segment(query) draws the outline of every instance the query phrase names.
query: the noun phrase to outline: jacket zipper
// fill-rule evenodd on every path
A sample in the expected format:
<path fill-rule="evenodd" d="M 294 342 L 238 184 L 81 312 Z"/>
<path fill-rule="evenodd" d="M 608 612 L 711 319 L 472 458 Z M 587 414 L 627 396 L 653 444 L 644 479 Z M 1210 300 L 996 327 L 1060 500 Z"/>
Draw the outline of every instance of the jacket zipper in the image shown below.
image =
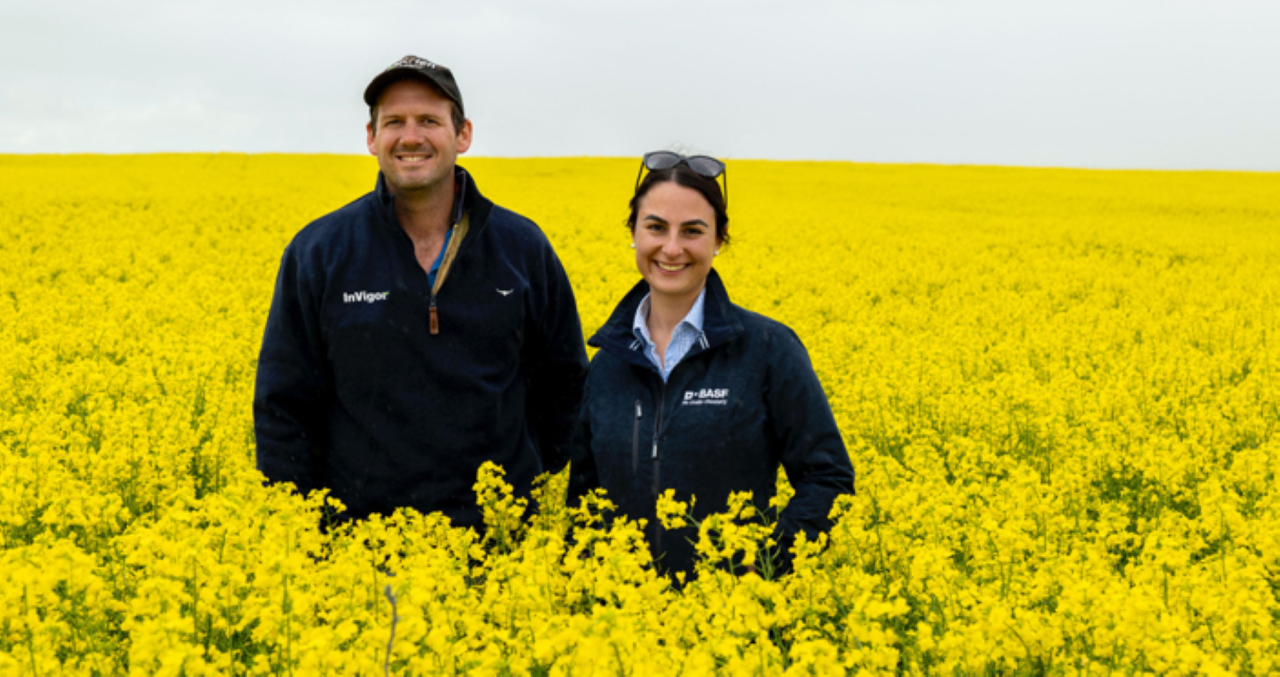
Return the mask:
<path fill-rule="evenodd" d="M 658 441 L 665 399 L 666 382 L 662 383 L 656 409 L 652 449 L 653 475 L 652 495 L 655 505 L 660 493 L 660 460 L 658 446 Z M 659 521 L 654 519 L 654 544 L 656 552 L 662 552 L 662 527 Z"/>
<path fill-rule="evenodd" d="M 640 420 L 642 417 L 642 410 L 640 400 L 635 400 L 635 412 L 633 422 L 632 447 L 632 467 L 633 475 L 638 473 L 639 442 Z"/>

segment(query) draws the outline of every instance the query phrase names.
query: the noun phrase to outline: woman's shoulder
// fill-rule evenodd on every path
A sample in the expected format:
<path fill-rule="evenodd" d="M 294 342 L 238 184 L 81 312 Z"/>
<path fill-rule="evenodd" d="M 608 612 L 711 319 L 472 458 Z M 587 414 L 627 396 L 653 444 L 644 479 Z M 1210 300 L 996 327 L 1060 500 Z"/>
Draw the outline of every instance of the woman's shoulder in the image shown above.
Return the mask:
<path fill-rule="evenodd" d="M 588 368 L 588 378 L 613 378 L 617 372 L 628 372 L 628 362 L 609 350 L 599 349 L 591 358 Z"/>
<path fill-rule="evenodd" d="M 780 321 L 765 315 L 734 304 L 734 309 L 743 328 L 743 337 L 748 340 L 763 341 L 768 343 L 783 342 L 803 349 L 803 345 L 798 336 L 789 326 Z"/>
<path fill-rule="evenodd" d="M 717 272 L 713 268 L 707 280 L 708 317 L 705 321 L 709 333 L 723 338 L 732 337 L 737 340 L 752 343 L 761 341 L 772 343 L 779 340 L 800 345 L 799 339 L 793 330 L 785 324 L 761 313 L 753 311 L 731 300 L 724 283 Z"/>
<path fill-rule="evenodd" d="M 761 374 L 776 376 L 812 370 L 812 361 L 808 350 L 796 332 L 783 322 L 757 312 L 738 307 L 738 318 L 743 330 L 738 339 L 739 347 L 738 358 L 757 365 L 762 369 Z"/>

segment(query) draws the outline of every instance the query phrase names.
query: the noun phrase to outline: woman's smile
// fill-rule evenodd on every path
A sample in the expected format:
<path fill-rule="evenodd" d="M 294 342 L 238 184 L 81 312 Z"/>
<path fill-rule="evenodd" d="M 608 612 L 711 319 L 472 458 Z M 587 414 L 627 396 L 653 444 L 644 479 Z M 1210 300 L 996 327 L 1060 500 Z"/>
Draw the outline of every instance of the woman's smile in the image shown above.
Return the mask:
<path fill-rule="evenodd" d="M 690 264 L 667 264 L 660 261 L 655 261 L 655 264 L 662 270 L 669 273 L 677 273 L 686 269 Z"/>

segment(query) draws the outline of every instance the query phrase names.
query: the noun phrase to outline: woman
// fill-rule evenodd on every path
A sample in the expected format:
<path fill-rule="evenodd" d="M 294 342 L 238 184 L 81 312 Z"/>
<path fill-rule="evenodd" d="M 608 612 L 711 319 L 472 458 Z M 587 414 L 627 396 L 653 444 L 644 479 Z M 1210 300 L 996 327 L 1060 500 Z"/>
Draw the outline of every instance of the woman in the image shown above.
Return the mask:
<path fill-rule="evenodd" d="M 783 557 L 775 563 L 785 569 L 791 544 L 799 530 L 813 537 L 830 526 L 828 515 L 836 495 L 853 493 L 854 472 L 824 393 L 798 337 L 785 325 L 732 304 L 712 262 L 729 240 L 726 199 L 715 179 L 725 174 L 725 164 L 713 158 L 661 151 L 645 154 L 627 219 L 638 269 L 643 278 L 621 301 L 606 324 L 588 342 L 600 349 L 589 368 L 580 443 L 575 451 L 570 482 L 571 501 L 601 485 L 624 515 L 648 519 L 647 535 L 656 560 L 666 570 L 685 571 L 692 569 L 696 529 L 664 530 L 654 515 L 657 497 L 672 488 L 678 501 L 695 495 L 694 519 L 724 510 L 731 492 L 751 491 L 756 508 L 767 511 L 781 463 L 796 493 L 779 518 L 776 536 Z"/>

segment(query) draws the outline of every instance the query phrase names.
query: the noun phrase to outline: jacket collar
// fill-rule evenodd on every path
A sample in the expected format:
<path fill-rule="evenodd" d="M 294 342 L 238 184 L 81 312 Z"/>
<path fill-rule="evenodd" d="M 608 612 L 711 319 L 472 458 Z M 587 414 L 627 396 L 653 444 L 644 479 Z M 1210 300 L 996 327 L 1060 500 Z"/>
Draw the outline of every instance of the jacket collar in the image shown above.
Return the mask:
<path fill-rule="evenodd" d="M 479 193 L 469 173 L 463 167 L 455 165 L 454 171 L 455 185 L 455 193 L 450 223 L 456 225 L 466 211 L 471 211 L 470 232 L 476 232 L 483 227 L 493 205 Z M 386 226 L 400 230 L 394 207 L 395 196 L 390 191 L 383 173 L 379 171 L 376 181 L 374 204 L 381 222 Z"/>
<path fill-rule="evenodd" d="M 607 321 L 588 341 L 588 345 L 604 350 L 621 359 L 643 367 L 654 368 L 642 351 L 630 347 L 636 342 L 632 331 L 636 308 L 649 292 L 649 285 L 642 279 L 624 296 Z M 703 326 L 706 346 L 695 343 L 687 355 L 691 356 L 729 342 L 741 334 L 743 330 L 738 308 L 732 304 L 718 272 L 713 267 L 707 276 Z"/>

